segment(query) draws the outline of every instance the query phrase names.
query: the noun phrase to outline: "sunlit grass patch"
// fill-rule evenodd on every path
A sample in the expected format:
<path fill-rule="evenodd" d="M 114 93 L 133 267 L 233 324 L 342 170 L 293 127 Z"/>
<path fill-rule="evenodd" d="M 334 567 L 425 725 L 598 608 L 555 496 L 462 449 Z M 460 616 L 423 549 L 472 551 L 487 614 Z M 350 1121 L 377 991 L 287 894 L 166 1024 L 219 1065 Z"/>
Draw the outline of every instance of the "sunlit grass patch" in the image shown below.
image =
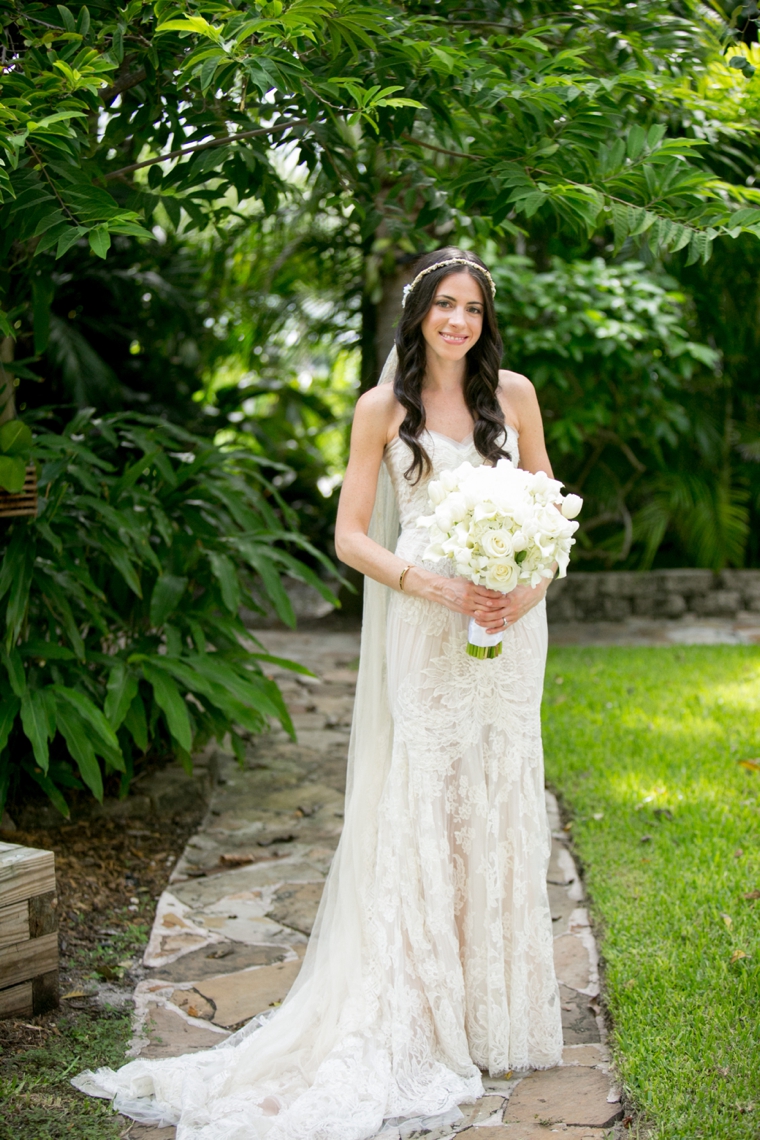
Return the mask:
<path fill-rule="evenodd" d="M 760 647 L 562 648 L 550 652 L 544 707 L 544 732 L 548 780 L 557 790 L 573 823 L 572 834 L 593 903 L 606 973 L 607 994 L 614 1023 L 613 1041 L 626 1089 L 656 1137 L 669 1140 L 757 1140 L 760 1133 L 760 899 L 751 897 L 760 887 L 760 775 L 738 762 L 760 756 Z"/>

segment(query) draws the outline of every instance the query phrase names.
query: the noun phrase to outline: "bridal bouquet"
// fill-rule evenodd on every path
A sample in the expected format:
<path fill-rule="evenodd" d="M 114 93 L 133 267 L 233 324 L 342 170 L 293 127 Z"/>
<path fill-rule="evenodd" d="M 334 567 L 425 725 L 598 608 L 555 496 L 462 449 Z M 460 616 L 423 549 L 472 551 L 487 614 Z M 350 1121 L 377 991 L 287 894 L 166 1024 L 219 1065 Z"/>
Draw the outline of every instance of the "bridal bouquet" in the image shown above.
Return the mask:
<path fill-rule="evenodd" d="M 423 559 L 435 561 L 448 557 L 454 562 L 458 574 L 477 584 L 506 594 L 522 584 L 535 586 L 544 578 L 552 578 L 554 562 L 559 566 L 558 577 L 564 577 L 578 524 L 575 520 L 583 501 L 578 495 L 561 495 L 562 484 L 541 472 L 534 474 L 515 467 L 505 458 L 493 466 L 476 466 L 466 461 L 454 470 L 443 471 L 439 479 L 430 483 L 429 498 L 434 513 L 418 518 L 418 525 L 430 529 L 430 544 Z M 478 658 L 493 658 L 501 653 L 503 633 L 489 634 L 471 618 L 469 623 L 467 653 Z"/>

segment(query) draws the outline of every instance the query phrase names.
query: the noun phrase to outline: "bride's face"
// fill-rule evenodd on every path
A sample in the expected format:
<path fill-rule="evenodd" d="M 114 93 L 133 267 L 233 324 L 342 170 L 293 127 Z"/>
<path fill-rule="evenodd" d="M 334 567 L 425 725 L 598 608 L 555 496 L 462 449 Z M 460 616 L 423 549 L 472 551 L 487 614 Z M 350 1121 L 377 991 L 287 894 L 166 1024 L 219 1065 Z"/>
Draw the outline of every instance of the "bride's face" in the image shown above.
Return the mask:
<path fill-rule="evenodd" d="M 482 294 L 479 284 L 469 273 L 461 272 L 448 275 L 439 282 L 432 304 L 421 324 L 422 334 L 429 348 L 438 356 L 447 360 L 461 360 L 478 340 L 482 332 L 484 307 Z"/>

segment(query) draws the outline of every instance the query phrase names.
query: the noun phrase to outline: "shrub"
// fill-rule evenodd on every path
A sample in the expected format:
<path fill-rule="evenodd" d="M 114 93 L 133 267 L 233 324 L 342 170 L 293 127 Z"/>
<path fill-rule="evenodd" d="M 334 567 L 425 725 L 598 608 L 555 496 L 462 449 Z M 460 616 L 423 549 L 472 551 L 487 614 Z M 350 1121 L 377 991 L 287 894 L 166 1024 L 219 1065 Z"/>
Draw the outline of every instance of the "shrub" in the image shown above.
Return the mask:
<path fill-rule="evenodd" d="M 297 665 L 268 656 L 247 631 L 239 615 L 241 605 L 275 613 L 291 627 L 296 619 L 280 578 L 284 572 L 311 584 L 333 603 L 333 595 L 297 555 L 303 552 L 333 568 L 298 532 L 296 519 L 263 472 L 268 463 L 248 452 L 225 451 L 166 422 L 134 414 L 116 414 L 96 419 L 91 409 L 78 413 L 61 434 L 43 430 L 34 437 L 31 454 L 39 470 L 40 509 L 37 518 L 11 521 L 0 536 L 0 807 L 25 774 L 37 782 L 64 816 L 69 812 L 63 789 L 87 787 L 100 801 L 107 778 L 126 795 L 137 764 L 147 755 L 174 754 L 190 770 L 192 750 L 229 734 L 235 751 L 242 757 L 242 732 L 259 732 L 275 717 L 291 735 L 294 730 L 279 690 L 261 666 L 274 661 L 303 672 Z"/>

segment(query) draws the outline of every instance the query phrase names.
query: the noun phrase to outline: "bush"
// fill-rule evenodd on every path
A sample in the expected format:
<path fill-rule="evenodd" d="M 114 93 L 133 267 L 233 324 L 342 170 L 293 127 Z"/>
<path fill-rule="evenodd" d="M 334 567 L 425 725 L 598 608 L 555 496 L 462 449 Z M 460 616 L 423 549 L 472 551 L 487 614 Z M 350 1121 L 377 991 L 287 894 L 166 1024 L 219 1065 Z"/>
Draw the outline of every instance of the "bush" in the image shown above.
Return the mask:
<path fill-rule="evenodd" d="M 538 274 L 529 257 L 510 257 L 498 262 L 493 272 L 497 285 L 496 302 L 505 343 L 507 367 L 526 373 L 536 384 L 544 417 L 549 451 L 563 480 L 586 499 L 575 555 L 588 569 L 661 565 L 742 566 L 749 530 L 747 495 L 741 470 L 731 461 L 734 426 L 726 410 L 726 388 L 720 353 L 693 335 L 694 308 L 676 281 L 661 270 L 632 261 L 607 265 L 601 258 L 568 262 L 553 257 L 549 271 Z"/>
<path fill-rule="evenodd" d="M 262 670 L 268 660 L 302 672 L 302 667 L 272 658 L 252 643 L 239 615 L 240 605 L 275 613 L 291 627 L 296 619 L 280 578 L 283 572 L 310 583 L 332 602 L 337 600 L 294 551 L 333 567 L 298 532 L 295 517 L 263 472 L 266 462 L 248 452 L 224 451 L 166 422 L 134 414 L 116 414 L 96 419 L 91 409 L 78 414 L 61 434 L 40 430 L 31 448 L 39 472 L 40 508 L 37 518 L 12 521 L 0 538 L 0 642 L 0 807 L 26 774 L 37 782 L 64 816 L 69 813 L 63 790 L 86 786 L 99 801 L 104 796 L 104 778 L 126 795 L 137 764 L 149 755 L 174 754 L 190 770 L 192 750 L 229 734 L 236 752 L 242 757 L 242 732 L 259 732 L 275 717 L 291 735 L 292 725 L 277 685 Z"/>

